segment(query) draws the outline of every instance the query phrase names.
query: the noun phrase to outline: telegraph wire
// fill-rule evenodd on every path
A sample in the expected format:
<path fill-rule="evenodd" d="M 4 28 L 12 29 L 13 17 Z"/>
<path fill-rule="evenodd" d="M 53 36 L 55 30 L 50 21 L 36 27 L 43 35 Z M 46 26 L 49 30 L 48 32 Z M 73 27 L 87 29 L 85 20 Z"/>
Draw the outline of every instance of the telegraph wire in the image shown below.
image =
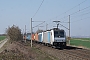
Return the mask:
<path fill-rule="evenodd" d="M 35 16 L 38 12 L 42 5 L 44 1 L 45 0 L 42 0 L 42 1 L 39 7 L 35 13 L 32 18 L 36 17 Z"/>

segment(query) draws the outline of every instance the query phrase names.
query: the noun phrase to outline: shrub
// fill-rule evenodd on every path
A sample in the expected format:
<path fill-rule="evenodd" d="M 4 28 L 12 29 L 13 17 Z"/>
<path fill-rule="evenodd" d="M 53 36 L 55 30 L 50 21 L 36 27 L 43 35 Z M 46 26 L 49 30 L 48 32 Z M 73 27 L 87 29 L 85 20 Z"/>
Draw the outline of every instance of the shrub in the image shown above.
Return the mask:
<path fill-rule="evenodd" d="M 7 32 L 6 30 L 7 36 L 11 39 L 9 40 L 17 41 L 22 39 L 21 29 L 18 28 L 20 27 L 13 25 L 12 27 L 8 27 Z"/>

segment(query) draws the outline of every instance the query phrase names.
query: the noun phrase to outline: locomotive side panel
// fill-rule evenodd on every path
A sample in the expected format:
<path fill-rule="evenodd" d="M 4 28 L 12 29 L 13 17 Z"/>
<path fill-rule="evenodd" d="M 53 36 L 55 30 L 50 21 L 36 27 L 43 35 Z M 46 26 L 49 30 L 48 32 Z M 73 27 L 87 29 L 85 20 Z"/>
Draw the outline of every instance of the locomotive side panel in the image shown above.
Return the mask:
<path fill-rule="evenodd" d="M 53 45 L 54 39 L 54 33 L 52 29 L 51 32 L 51 43 L 49 44 Z"/>

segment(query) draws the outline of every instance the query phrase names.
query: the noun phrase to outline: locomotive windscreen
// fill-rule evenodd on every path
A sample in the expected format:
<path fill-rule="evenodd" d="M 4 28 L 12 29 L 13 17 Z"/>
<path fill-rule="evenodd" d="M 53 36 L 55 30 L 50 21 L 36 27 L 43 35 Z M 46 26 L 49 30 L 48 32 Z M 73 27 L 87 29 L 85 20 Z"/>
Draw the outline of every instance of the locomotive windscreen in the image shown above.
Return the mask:
<path fill-rule="evenodd" d="M 64 37 L 64 30 L 56 30 L 58 31 L 54 31 L 54 37 Z"/>

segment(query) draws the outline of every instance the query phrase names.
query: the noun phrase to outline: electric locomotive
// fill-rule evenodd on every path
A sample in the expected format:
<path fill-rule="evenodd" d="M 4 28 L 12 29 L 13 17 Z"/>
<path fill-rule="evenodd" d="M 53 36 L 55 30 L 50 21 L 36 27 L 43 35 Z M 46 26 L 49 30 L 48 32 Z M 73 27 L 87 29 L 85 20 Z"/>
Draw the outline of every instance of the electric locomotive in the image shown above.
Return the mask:
<path fill-rule="evenodd" d="M 54 30 L 51 30 L 53 35 L 52 38 L 53 47 L 54 46 L 59 47 L 64 48 L 62 47 L 66 47 L 66 34 L 64 30 L 56 28 L 52 29 Z"/>

